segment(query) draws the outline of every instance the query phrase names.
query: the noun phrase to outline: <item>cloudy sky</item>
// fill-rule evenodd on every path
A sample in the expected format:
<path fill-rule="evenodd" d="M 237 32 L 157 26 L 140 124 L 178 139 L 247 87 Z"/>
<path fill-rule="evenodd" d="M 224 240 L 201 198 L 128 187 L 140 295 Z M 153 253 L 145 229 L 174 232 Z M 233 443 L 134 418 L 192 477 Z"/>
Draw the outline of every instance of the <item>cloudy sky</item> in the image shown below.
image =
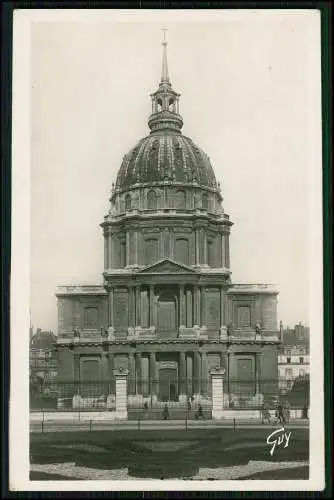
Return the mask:
<path fill-rule="evenodd" d="M 224 208 L 234 223 L 231 236 L 232 279 L 236 282 L 275 283 L 279 289 L 279 317 L 286 325 L 309 321 L 309 258 L 310 168 L 320 170 L 321 164 L 310 165 L 310 148 L 314 110 L 319 106 L 311 84 L 320 76 L 312 54 L 318 24 L 314 17 L 282 10 L 278 12 L 244 12 L 237 16 L 225 11 L 214 17 L 202 12 L 185 13 L 141 12 L 140 17 L 127 13 L 116 19 L 110 11 L 103 18 L 86 13 L 84 22 L 78 22 L 75 13 L 65 21 L 55 17 L 52 22 L 34 22 L 31 27 L 31 246 L 31 314 L 34 327 L 57 330 L 56 286 L 64 284 L 102 283 L 103 241 L 100 225 L 108 208 L 108 196 L 124 154 L 148 133 L 147 119 L 150 112 L 150 93 L 156 90 L 160 79 L 162 26 L 167 25 L 169 71 L 173 88 L 181 93 L 180 112 L 184 120 L 183 133 L 193 139 L 210 157 L 223 190 Z"/>

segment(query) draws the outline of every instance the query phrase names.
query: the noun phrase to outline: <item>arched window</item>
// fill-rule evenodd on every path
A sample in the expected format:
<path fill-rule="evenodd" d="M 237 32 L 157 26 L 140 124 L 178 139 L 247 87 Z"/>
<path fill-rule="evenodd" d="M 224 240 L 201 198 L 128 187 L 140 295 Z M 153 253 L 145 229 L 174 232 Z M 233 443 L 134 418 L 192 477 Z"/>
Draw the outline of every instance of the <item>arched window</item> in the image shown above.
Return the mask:
<path fill-rule="evenodd" d="M 175 200 L 177 209 L 182 209 L 186 208 L 186 195 L 184 191 L 181 190 L 176 192 Z"/>
<path fill-rule="evenodd" d="M 129 194 L 127 194 L 125 198 L 125 208 L 126 210 L 130 210 L 131 208 L 131 195 Z"/>
<path fill-rule="evenodd" d="M 174 112 L 175 112 L 175 102 L 173 98 L 171 98 L 170 100 L 169 98 L 168 107 L 169 111 Z"/>
<path fill-rule="evenodd" d="M 206 210 L 208 209 L 208 194 L 206 193 L 205 192 L 202 196 L 202 208 Z"/>
<path fill-rule="evenodd" d="M 157 205 L 157 198 L 155 192 L 152 190 L 148 192 L 147 197 L 147 208 L 153 210 L 155 210 Z"/>
<path fill-rule="evenodd" d="M 162 103 L 161 99 L 158 99 L 157 102 L 157 112 L 161 112 L 162 110 Z"/>

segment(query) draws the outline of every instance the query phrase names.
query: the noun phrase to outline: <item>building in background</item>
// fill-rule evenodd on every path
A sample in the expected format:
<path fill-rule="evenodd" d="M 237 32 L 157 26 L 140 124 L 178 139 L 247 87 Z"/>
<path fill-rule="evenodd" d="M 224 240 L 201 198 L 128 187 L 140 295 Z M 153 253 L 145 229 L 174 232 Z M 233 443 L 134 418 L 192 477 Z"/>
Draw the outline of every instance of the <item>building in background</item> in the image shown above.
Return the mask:
<path fill-rule="evenodd" d="M 104 259 L 103 284 L 88 286 L 75 285 L 59 287 L 56 293 L 58 304 L 58 329 L 57 346 L 59 361 L 59 382 L 72 382 L 78 397 L 85 399 L 83 385 L 95 382 L 95 396 L 106 396 L 105 391 L 113 391 L 114 368 L 126 368 L 129 372 L 129 400 L 139 404 L 149 397 L 152 403 L 165 401 L 184 402 L 191 396 L 199 401 L 206 401 L 211 391 L 210 370 L 218 366 L 225 369 L 225 392 L 230 403 L 236 406 L 245 399 L 251 404 L 261 404 L 264 393 L 278 391 L 277 351 L 280 345 L 280 333 L 277 327 L 277 290 L 270 284 L 236 284 L 231 281 L 229 237 L 232 224 L 222 205 L 223 197 L 209 158 L 192 140 L 182 134 L 183 119 L 179 113 L 180 94 L 172 88 L 167 67 L 167 45 L 164 41 L 161 82 L 158 89 L 151 95 L 152 113 L 148 119 L 149 135 L 141 139 L 124 157 L 111 193 L 109 210 L 102 223 L 104 239 Z"/>
<path fill-rule="evenodd" d="M 299 323 L 292 329 L 288 328 L 283 331 L 283 343 L 278 355 L 279 387 L 282 393 L 285 393 L 291 390 L 296 379 L 306 377 L 309 375 L 310 356 L 309 351 L 309 327 L 303 325 Z"/>
<path fill-rule="evenodd" d="M 32 381 L 37 378 L 44 382 L 54 381 L 58 373 L 58 362 L 55 347 L 57 338 L 52 331 L 43 331 L 38 328 L 34 335 L 33 328 L 30 328 L 30 351 L 29 355 L 30 377 Z"/>

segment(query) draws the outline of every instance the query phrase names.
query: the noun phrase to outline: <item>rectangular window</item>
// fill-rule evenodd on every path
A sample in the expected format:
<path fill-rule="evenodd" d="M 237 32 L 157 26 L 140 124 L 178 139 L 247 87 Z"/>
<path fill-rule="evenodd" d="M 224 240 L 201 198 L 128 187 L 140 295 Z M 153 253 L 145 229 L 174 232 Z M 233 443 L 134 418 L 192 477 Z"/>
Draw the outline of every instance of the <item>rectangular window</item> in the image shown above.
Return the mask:
<path fill-rule="evenodd" d="M 304 357 L 299 357 L 299 360 L 300 364 L 304 364 Z"/>
<path fill-rule="evenodd" d="M 287 364 L 290 364 L 291 362 L 291 357 L 287 357 Z"/>
<path fill-rule="evenodd" d="M 285 374 L 286 374 L 286 378 L 291 379 L 292 377 L 292 369 L 286 369 Z"/>
<path fill-rule="evenodd" d="M 85 307 L 84 310 L 84 329 L 97 329 L 98 327 L 98 308 L 96 307 Z"/>
<path fill-rule="evenodd" d="M 250 308 L 249 306 L 239 306 L 237 309 L 237 326 L 240 328 L 245 328 L 250 327 L 251 323 L 251 319 Z"/>

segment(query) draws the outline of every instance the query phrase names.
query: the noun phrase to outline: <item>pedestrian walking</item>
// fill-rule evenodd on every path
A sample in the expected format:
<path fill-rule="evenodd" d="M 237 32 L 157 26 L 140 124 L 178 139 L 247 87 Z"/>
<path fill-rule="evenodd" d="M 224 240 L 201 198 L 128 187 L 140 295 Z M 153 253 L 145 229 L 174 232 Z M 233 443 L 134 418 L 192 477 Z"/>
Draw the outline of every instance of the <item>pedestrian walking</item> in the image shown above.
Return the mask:
<path fill-rule="evenodd" d="M 279 423 L 284 424 L 285 422 L 284 414 L 283 411 L 283 407 L 281 403 L 279 403 L 277 407 L 277 411 L 276 412 L 277 418 Z"/>
<path fill-rule="evenodd" d="M 263 424 L 268 423 L 270 423 L 270 408 L 268 402 L 265 402 L 262 407 L 262 422 Z"/>
<path fill-rule="evenodd" d="M 165 404 L 163 412 L 163 419 L 166 420 L 169 418 L 169 413 L 168 406 L 169 405 Z"/>

